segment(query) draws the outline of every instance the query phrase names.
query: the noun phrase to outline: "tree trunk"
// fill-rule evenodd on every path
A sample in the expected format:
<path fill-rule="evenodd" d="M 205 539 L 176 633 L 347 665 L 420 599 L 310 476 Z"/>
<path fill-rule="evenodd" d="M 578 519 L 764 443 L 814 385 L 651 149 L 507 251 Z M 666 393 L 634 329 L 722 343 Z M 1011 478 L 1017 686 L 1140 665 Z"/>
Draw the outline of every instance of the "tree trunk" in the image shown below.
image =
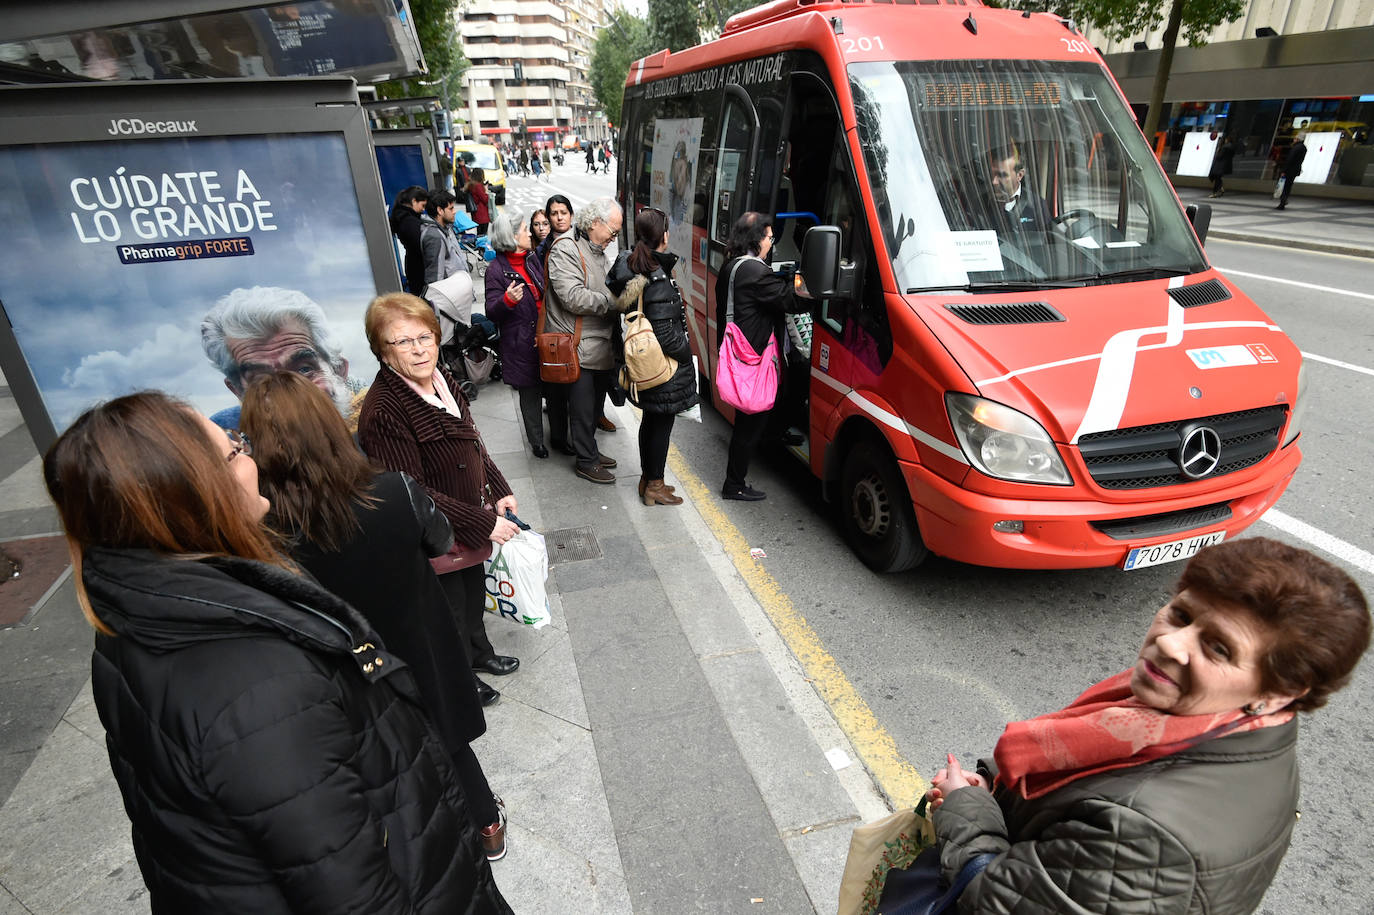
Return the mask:
<path fill-rule="evenodd" d="M 1143 132 L 1152 149 L 1155 145 L 1155 137 L 1161 118 L 1165 95 L 1186 0 L 1172 0 L 1167 25 L 1162 37 L 1161 53 L 1153 85 Z"/>

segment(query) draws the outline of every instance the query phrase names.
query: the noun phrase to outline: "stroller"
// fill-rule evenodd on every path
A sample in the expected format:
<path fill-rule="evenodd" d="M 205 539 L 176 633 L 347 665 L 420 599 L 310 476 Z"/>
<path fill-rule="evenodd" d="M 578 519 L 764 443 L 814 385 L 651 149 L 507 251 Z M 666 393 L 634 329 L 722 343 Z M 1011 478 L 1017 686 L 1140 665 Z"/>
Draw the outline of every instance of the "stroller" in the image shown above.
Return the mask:
<path fill-rule="evenodd" d="M 456 378 L 465 397 L 471 402 L 478 397 L 478 385 L 501 378 L 500 359 L 494 345 L 500 334 L 494 324 L 481 313 L 473 314 L 474 296 L 473 278 L 467 273 L 458 273 L 429 285 L 425 296 L 435 309 L 440 325 L 440 362 Z"/>

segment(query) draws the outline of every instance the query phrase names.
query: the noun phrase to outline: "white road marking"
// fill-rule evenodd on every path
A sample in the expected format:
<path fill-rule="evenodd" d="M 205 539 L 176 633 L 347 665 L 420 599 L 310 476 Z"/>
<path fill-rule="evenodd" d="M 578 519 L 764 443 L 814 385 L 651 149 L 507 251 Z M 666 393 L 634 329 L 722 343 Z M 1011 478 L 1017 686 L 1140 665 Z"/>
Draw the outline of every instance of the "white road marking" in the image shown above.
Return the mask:
<path fill-rule="evenodd" d="M 1369 574 L 1374 574 L 1374 555 L 1349 543 L 1271 507 L 1262 517 L 1262 521 L 1327 553 Z"/>
<path fill-rule="evenodd" d="M 1311 290 L 1348 296 L 1374 301 L 1374 294 L 1365 293 L 1266 275 L 1246 272 L 1214 265 L 1217 270 L 1228 276 L 1238 276 L 1287 285 L 1295 286 Z"/>
<path fill-rule="evenodd" d="M 1339 360 L 1303 351 L 1301 355 L 1305 358 L 1318 362 L 1346 369 L 1368 375 L 1374 376 L 1374 369 L 1369 368 L 1349 363 Z"/>

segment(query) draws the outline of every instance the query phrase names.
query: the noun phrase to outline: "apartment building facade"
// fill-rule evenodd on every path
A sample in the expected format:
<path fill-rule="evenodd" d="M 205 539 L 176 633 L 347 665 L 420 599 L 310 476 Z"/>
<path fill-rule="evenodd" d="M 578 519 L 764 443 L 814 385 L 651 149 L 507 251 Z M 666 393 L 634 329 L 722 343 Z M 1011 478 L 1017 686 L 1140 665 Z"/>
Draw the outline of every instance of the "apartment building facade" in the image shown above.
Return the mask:
<path fill-rule="evenodd" d="M 454 15 L 463 51 L 471 64 L 464 77 L 466 136 L 501 141 L 560 142 L 568 136 L 597 141 L 611 138 L 612 130 L 596 102 L 588 77 L 594 43 L 599 32 L 609 24 L 611 10 L 619 5 L 616 0 L 471 0 Z"/>

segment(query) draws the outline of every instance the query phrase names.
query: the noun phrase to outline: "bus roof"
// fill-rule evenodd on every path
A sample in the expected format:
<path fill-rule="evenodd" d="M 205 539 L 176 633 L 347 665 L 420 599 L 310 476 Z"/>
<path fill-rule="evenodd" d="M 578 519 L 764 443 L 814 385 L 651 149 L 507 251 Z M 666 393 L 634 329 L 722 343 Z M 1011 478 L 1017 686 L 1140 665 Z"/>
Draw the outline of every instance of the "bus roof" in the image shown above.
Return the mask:
<path fill-rule="evenodd" d="M 793 48 L 811 48 L 842 65 L 862 61 L 1012 59 L 1101 63 L 1101 58 L 1069 21 L 1053 14 L 983 7 L 980 0 L 945 0 L 911 5 L 855 0 L 778 0 L 733 16 L 719 39 L 674 53 L 664 49 L 632 63 L 625 85 L 630 87 L 724 63 L 730 63 Z"/>

